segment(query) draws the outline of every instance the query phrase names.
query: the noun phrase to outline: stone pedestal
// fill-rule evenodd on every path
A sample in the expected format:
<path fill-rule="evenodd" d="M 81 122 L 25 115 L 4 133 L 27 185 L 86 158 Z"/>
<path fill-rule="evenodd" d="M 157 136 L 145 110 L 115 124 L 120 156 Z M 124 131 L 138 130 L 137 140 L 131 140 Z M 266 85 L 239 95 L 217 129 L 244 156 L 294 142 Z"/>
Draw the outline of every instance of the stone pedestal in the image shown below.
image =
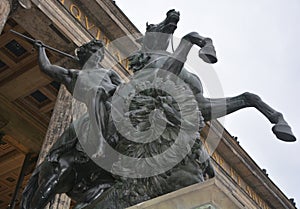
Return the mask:
<path fill-rule="evenodd" d="M 190 209 L 240 209 L 245 208 L 245 205 L 240 202 L 238 197 L 234 196 L 229 188 L 224 185 L 221 181 L 216 178 L 214 178 L 204 182 L 193 185 L 159 197 L 153 199 L 139 204 L 126 209 Z"/>

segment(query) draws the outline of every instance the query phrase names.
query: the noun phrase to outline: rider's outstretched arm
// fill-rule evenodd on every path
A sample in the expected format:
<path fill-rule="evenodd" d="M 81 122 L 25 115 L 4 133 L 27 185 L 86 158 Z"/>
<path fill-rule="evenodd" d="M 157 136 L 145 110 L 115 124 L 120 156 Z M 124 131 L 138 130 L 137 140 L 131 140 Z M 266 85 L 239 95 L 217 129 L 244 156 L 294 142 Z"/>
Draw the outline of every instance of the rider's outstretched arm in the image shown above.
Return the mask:
<path fill-rule="evenodd" d="M 38 48 L 38 54 L 39 66 L 42 72 L 43 72 L 52 78 L 56 81 L 61 83 L 64 84 L 70 93 L 73 93 L 73 85 L 72 85 L 75 81 L 79 72 L 78 70 L 72 70 L 61 67 L 56 65 L 52 65 L 49 60 L 47 56 L 45 51 L 45 47 L 42 46 L 42 44 L 36 44 Z"/>

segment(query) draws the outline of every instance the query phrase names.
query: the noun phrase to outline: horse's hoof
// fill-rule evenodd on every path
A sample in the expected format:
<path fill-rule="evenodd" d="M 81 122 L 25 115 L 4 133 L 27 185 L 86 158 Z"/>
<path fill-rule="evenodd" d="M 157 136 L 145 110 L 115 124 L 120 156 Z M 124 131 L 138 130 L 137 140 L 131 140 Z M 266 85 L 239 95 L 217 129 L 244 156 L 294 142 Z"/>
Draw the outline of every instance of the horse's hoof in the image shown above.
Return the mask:
<path fill-rule="evenodd" d="M 217 62 L 216 52 L 213 45 L 212 44 L 208 44 L 206 45 L 199 50 L 199 57 L 204 61 L 208 63 L 213 64 Z"/>
<path fill-rule="evenodd" d="M 290 126 L 286 124 L 277 124 L 273 126 L 272 130 L 274 134 L 275 134 L 277 138 L 283 141 L 289 142 L 293 142 L 296 141 L 296 137 L 293 134 Z"/>

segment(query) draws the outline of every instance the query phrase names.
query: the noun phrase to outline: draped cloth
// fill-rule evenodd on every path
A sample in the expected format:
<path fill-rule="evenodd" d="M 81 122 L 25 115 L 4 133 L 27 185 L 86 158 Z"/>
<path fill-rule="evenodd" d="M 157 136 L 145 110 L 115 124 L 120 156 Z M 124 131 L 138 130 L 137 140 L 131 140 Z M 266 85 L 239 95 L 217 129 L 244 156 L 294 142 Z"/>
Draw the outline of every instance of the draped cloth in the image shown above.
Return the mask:
<path fill-rule="evenodd" d="M 65 131 L 58 141 L 52 147 L 48 155 L 48 160 L 56 162 L 61 154 L 75 147 L 80 154 L 75 161 L 82 161 L 82 163 L 89 161 L 89 157 L 96 158 L 104 155 L 104 146 L 103 142 L 108 139 L 111 139 L 111 145 L 115 145 L 117 140 L 115 136 L 109 114 L 110 110 L 110 100 L 116 89 L 122 82 L 121 78 L 112 70 L 100 68 L 101 69 L 87 69 L 80 71 L 78 75 L 74 76 L 74 89 L 73 94 L 74 98 L 81 102 L 86 103 L 87 111 L 71 124 L 69 128 L 65 130 Z M 74 115 L 77 114 L 75 106 L 72 111 Z"/>

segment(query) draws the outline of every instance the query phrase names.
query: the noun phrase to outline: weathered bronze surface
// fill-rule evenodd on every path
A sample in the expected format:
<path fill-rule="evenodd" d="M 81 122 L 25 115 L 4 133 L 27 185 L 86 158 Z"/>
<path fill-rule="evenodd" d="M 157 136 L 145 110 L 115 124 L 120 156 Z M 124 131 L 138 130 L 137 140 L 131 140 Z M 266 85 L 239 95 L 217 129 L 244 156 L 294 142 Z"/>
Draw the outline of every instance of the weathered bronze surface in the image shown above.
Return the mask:
<path fill-rule="evenodd" d="M 171 37 L 176 29 L 179 18 L 179 12 L 170 9 L 165 20 L 157 25 L 151 24 L 147 26 L 147 31 L 142 41 L 142 49 L 130 57 L 130 65 L 135 74 L 131 80 L 135 88 L 128 92 L 128 98 L 122 90 L 127 86 L 114 71 L 101 68 L 99 64 L 104 55 L 103 44 L 99 41 L 92 41 L 80 47 L 77 53 L 82 68 L 89 71 L 82 71 L 71 69 L 67 69 L 51 64 L 46 54 L 42 43 L 36 42 L 39 52 L 39 63 L 41 70 L 57 81 L 63 83 L 76 99 L 85 103 L 88 109 L 87 113 L 69 127 L 56 142 L 50 151 L 45 161 L 36 168 L 23 194 L 22 209 L 35 209 L 42 208 L 58 193 L 66 193 L 77 202 L 76 208 L 124 208 L 204 180 L 214 176 L 214 171 L 210 163 L 210 159 L 201 142 L 199 133 L 205 122 L 228 114 L 247 107 L 254 107 L 267 117 L 271 123 L 275 124 L 273 131 L 278 138 L 285 141 L 292 141 L 296 140 L 282 114 L 271 108 L 256 95 L 248 92 L 235 97 L 216 99 L 204 98 L 201 82 L 199 78 L 185 69 L 184 64 L 192 45 L 200 46 L 199 57 L 209 64 L 217 62 L 215 50 L 211 39 L 203 37 L 195 32 L 189 33 L 182 38 L 180 44 L 172 54 L 166 51 Z M 154 158 L 166 151 L 170 146 L 176 145 L 178 137 L 186 147 L 178 149 L 188 152 L 177 163 L 176 161 L 178 153 L 171 153 L 163 158 Z M 116 127 L 121 120 L 115 121 L 111 114 L 116 109 L 121 112 L 122 117 L 126 117 L 137 133 L 128 132 L 126 126 Z M 158 137 L 146 143 L 140 143 L 147 136 L 138 134 L 152 130 L 153 126 L 165 128 Z M 104 169 L 96 164 L 97 160 L 108 161 L 110 166 Z M 176 162 L 173 167 L 163 172 L 155 172 L 165 165 Z M 97 85 L 91 85 L 89 78 L 84 76 L 84 72 L 92 74 L 92 80 L 98 80 Z M 134 166 L 127 161 L 127 156 L 140 160 Z M 110 155 L 108 146 L 114 148 L 121 155 Z M 130 96 L 129 109 L 125 109 L 123 105 Z M 174 96 L 163 90 L 163 88 L 175 90 Z M 133 134 L 137 137 L 133 141 L 126 136 Z M 145 88 L 149 83 L 158 88 Z M 150 175 L 138 175 L 141 170 Z M 113 100 L 116 95 L 120 95 L 119 100 Z M 78 133 L 78 127 L 84 131 Z M 91 129 L 97 130 L 91 134 Z M 183 86 L 180 81 L 184 82 Z"/>

